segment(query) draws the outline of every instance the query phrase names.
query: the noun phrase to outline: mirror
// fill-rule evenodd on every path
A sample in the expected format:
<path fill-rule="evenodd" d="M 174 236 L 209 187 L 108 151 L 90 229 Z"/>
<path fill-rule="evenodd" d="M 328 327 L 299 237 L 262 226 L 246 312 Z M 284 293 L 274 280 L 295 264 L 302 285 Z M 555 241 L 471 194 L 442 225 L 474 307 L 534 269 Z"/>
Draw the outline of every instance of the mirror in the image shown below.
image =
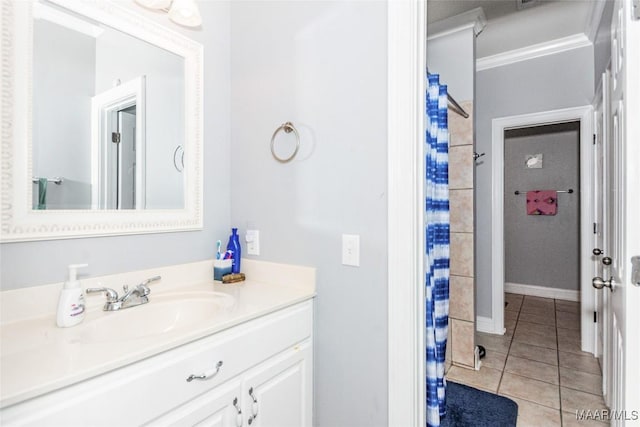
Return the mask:
<path fill-rule="evenodd" d="M 184 205 L 183 174 L 173 165 L 173 152 L 184 143 L 184 58 L 125 33 L 50 3 L 37 1 L 33 6 L 33 177 L 32 196 L 34 209 L 182 209 Z"/>
<path fill-rule="evenodd" d="M 3 129 L 2 148 L 3 181 L 1 241 L 39 240 L 71 237 L 162 232 L 202 228 L 202 45 L 145 17 L 144 11 L 106 0 L 30 0 L 11 3 L 11 10 L 3 10 L 2 76 L 9 76 L 2 88 L 4 122 L 13 126 Z"/>

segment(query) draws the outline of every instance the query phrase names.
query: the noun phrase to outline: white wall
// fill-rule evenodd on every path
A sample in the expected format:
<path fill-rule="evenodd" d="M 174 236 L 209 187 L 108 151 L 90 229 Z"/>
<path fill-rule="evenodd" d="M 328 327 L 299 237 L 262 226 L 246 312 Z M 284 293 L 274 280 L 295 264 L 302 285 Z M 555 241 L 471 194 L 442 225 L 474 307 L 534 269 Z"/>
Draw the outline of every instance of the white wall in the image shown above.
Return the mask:
<path fill-rule="evenodd" d="M 46 202 L 47 209 L 87 209 L 91 206 L 90 135 L 90 124 L 91 97 L 94 91 L 95 51 L 95 39 L 91 37 L 43 19 L 34 20 L 33 103 L 33 176 L 50 178 L 60 176 L 65 180 L 62 185 L 48 184 Z M 36 183 L 32 187 L 35 204 L 38 200 L 38 187 Z"/>
<path fill-rule="evenodd" d="M 611 56 L 611 21 L 615 2 L 611 0 L 606 0 L 601 19 L 593 42 L 594 44 L 594 80 L 595 88 L 597 88 L 603 74 L 610 62 Z"/>
<path fill-rule="evenodd" d="M 173 153 L 178 145 L 185 146 L 184 135 L 184 60 L 176 55 L 118 31 L 107 29 L 98 38 L 96 44 L 96 95 L 113 87 L 114 80 L 119 79 L 123 84 L 144 75 L 146 79 L 145 91 L 146 105 L 145 195 L 146 209 L 178 209 L 184 207 L 184 175 L 175 169 Z"/>
<path fill-rule="evenodd" d="M 67 273 L 66 265 L 71 263 L 86 262 L 90 263 L 87 273 L 92 276 L 96 276 L 202 260 L 213 257 L 216 239 L 223 239 L 229 234 L 230 216 L 230 128 L 229 24 L 230 3 L 223 1 L 203 1 L 198 3 L 203 19 L 202 28 L 194 30 L 186 29 L 172 24 L 164 13 L 148 12 L 131 1 L 123 0 L 122 4 L 202 43 L 204 47 L 204 168 L 204 227 L 202 231 L 131 236 L 91 238 L 20 243 L 6 243 L 0 245 L 1 270 L 0 275 L 1 290 L 5 290 L 63 281 Z M 116 288 L 122 284 L 108 284 Z"/>
<path fill-rule="evenodd" d="M 459 102 L 466 101 L 474 99 L 475 47 L 475 37 L 473 28 L 467 28 L 462 30 L 441 36 L 429 36 L 427 43 L 427 56 L 428 68 L 430 73 L 440 74 L 440 82 L 447 85 L 449 94 Z"/>
<path fill-rule="evenodd" d="M 378 1 L 304 1 L 239 1 L 232 4 L 232 215 L 232 222 L 243 234 L 249 223 L 260 230 L 261 253 L 258 259 L 317 267 L 317 292 L 315 321 L 314 390 L 316 426 L 384 426 L 387 422 L 387 116 L 387 3 Z M 277 163 L 270 155 L 269 144 L 273 131 L 285 121 L 292 121 L 301 133 L 301 149 L 296 159 L 288 164 Z M 341 266 L 341 233 L 361 235 L 361 267 Z"/>
<path fill-rule="evenodd" d="M 479 225 L 476 229 L 476 303 L 478 316 L 491 317 L 492 278 L 491 273 L 491 241 L 492 237 L 491 220 L 491 133 L 492 119 L 501 117 L 587 105 L 591 103 L 594 91 L 593 74 L 593 48 L 589 46 L 556 54 L 481 71 L 476 74 L 476 106 L 477 110 L 476 131 L 476 152 L 487 152 L 476 168 L 476 221 Z"/>

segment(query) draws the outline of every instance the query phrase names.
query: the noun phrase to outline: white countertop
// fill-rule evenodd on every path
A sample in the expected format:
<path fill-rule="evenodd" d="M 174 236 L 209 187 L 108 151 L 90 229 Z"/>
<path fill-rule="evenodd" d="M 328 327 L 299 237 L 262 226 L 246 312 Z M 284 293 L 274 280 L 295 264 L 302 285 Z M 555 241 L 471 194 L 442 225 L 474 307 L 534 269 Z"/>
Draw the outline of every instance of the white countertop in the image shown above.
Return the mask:
<path fill-rule="evenodd" d="M 163 269 L 163 287 L 151 285 L 150 303 L 126 309 L 130 317 L 137 309 L 142 316 L 146 307 L 175 292 L 224 293 L 233 296 L 233 303 L 218 310 L 208 319 L 187 330 L 177 330 L 149 336 L 142 333 L 128 339 L 85 340 L 93 322 L 106 316 L 117 316 L 123 312 L 104 312 L 99 308 L 104 301 L 104 296 L 94 299 L 82 324 L 71 328 L 56 328 L 54 312 L 22 318 L 16 314 L 13 319 L 5 316 L 0 327 L 1 344 L 0 353 L 0 407 L 5 407 L 107 372 L 223 330 L 280 309 L 312 298 L 315 294 L 315 270 L 310 268 L 243 260 L 243 264 L 248 280 L 239 284 L 224 284 L 203 279 L 203 275 L 211 275 L 210 262 L 195 263 Z M 23 291 L 3 291 L 2 306 L 26 300 L 24 293 L 34 292 L 33 288 Z M 174 278 L 190 269 L 188 283 L 182 283 Z M 52 294 L 51 289 L 43 289 L 45 294 Z M 17 308 L 12 306 L 12 311 L 18 314 Z M 105 286 L 114 287 L 106 280 Z M 194 269 L 199 270 L 200 274 L 193 274 Z M 132 323 L 131 328 L 141 327 Z"/>

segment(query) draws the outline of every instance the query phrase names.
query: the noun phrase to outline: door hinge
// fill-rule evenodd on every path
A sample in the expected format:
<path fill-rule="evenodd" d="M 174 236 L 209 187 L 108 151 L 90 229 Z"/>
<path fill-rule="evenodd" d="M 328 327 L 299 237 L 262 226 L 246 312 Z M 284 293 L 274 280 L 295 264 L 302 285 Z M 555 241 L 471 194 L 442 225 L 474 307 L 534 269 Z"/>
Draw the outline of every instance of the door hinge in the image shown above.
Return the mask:
<path fill-rule="evenodd" d="M 596 134 L 593 134 L 593 143 L 595 146 L 597 138 Z"/>
<path fill-rule="evenodd" d="M 593 314 L 593 319 L 594 323 L 597 323 L 597 313 L 595 310 Z"/>
<path fill-rule="evenodd" d="M 593 234 L 597 234 L 597 224 L 595 221 L 593 224 Z"/>
<path fill-rule="evenodd" d="M 117 132 L 112 132 L 112 142 L 115 143 L 120 143 L 121 141 L 121 133 Z"/>
<path fill-rule="evenodd" d="M 640 20 L 640 0 L 633 0 L 632 5 L 632 15 L 633 19 L 638 20 Z"/>

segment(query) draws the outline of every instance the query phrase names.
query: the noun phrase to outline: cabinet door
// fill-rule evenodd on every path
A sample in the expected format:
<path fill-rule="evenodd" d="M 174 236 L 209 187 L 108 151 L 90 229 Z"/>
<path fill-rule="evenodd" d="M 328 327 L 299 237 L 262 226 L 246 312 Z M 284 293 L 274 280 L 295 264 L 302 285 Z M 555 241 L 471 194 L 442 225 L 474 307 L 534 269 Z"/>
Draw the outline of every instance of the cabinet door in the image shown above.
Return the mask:
<path fill-rule="evenodd" d="M 240 427 L 244 424 L 243 414 L 241 412 L 241 379 L 235 379 L 217 387 L 197 398 L 146 424 L 148 426 L 190 426 L 213 427 Z"/>
<path fill-rule="evenodd" d="M 248 425 L 252 427 L 303 427 L 312 425 L 312 362 L 311 341 L 306 341 L 268 360 L 250 371 L 244 376 L 243 389 L 243 403 Z"/>

